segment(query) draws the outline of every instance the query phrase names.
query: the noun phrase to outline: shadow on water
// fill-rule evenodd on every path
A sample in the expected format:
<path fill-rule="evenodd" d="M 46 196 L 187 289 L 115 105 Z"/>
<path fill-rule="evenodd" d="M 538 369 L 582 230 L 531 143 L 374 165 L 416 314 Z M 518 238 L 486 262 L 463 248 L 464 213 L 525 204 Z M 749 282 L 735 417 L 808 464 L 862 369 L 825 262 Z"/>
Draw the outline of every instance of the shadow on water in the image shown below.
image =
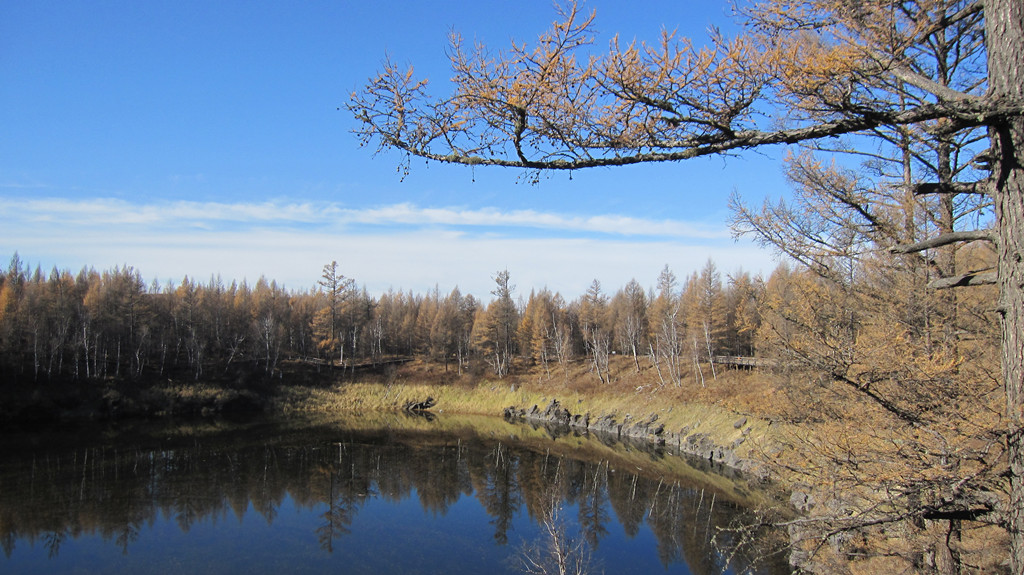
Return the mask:
<path fill-rule="evenodd" d="M 550 437 L 541 431 L 488 418 L 475 420 L 400 415 L 340 420 L 303 419 L 189 423 L 112 429 L 41 430 L 5 433 L 0 441 L 0 563 L 20 572 L 59 572 L 88 560 L 96 573 L 149 565 L 154 572 L 223 571 L 219 562 L 230 560 L 231 570 L 248 573 L 342 568 L 350 572 L 571 572 L 553 560 L 574 548 L 591 572 L 639 572 L 719 573 L 728 565 L 729 571 L 787 572 L 785 557 L 776 552 L 782 533 L 734 531 L 735 526 L 758 520 L 750 507 L 765 497 L 739 482 L 690 466 L 674 454 L 576 436 Z"/>

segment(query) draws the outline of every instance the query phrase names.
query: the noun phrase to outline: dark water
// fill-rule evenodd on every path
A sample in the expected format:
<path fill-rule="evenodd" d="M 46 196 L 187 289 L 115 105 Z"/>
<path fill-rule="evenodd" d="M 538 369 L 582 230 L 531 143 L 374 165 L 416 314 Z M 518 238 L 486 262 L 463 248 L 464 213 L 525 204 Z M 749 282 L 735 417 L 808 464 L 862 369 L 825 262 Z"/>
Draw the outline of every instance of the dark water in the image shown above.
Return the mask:
<path fill-rule="evenodd" d="M 719 573 L 729 560 L 729 572 L 785 573 L 785 558 L 770 553 L 781 537 L 769 531 L 744 539 L 730 529 L 754 516 L 723 489 L 657 469 L 678 467 L 678 458 L 576 438 L 568 444 L 521 437 L 502 426 L 475 432 L 435 422 L 367 430 L 366 423 L 267 421 L 257 422 L 69 429 L 5 432 L 0 440 L 0 567 L 2 573 L 397 573 L 522 573 L 525 557 L 550 566 L 552 541 L 586 558 L 589 573 Z"/>

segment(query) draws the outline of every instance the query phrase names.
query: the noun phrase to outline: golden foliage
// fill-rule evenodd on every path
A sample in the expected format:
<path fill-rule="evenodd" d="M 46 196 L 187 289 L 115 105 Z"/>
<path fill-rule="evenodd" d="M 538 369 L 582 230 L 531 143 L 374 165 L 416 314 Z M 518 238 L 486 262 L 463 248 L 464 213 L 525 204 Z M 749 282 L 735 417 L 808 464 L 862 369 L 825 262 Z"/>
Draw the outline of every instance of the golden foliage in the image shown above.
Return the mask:
<path fill-rule="evenodd" d="M 357 131 L 364 141 L 437 161 L 544 169 L 567 169 L 681 159 L 770 143 L 786 143 L 860 131 L 887 123 L 906 124 L 935 119 L 923 107 L 939 99 L 965 102 L 982 87 L 959 72 L 978 59 L 983 46 L 975 11 L 957 17 L 964 0 L 919 0 L 912 2 L 821 0 L 788 0 L 758 3 L 741 12 L 748 29 L 732 39 L 713 30 L 703 47 L 666 29 L 655 43 L 611 39 L 606 50 L 595 49 L 594 12 L 585 13 L 577 0 L 557 6 L 558 18 L 532 45 L 514 41 L 508 50 L 495 52 L 480 44 L 468 45 L 458 32 L 450 35 L 451 96 L 430 98 L 425 81 L 389 62 L 362 90 L 353 94 L 348 107 L 362 124 Z M 938 34 L 958 35 L 963 64 L 950 70 L 950 78 L 938 79 L 918 60 L 930 42 L 946 43 Z M 912 104 L 921 107 L 922 117 L 896 118 Z M 903 94 L 893 98 L 894 85 Z"/>

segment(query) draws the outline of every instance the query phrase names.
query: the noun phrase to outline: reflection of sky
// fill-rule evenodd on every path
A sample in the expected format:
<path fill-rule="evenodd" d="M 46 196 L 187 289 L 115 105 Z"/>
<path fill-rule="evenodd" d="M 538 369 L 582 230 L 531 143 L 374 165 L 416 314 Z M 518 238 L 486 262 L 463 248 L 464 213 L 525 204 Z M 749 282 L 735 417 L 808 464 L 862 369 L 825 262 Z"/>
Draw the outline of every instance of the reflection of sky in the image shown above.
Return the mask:
<path fill-rule="evenodd" d="M 596 573 L 689 573 L 683 562 L 663 567 L 661 556 L 687 560 L 697 570 L 708 567 L 708 537 L 742 510 L 704 486 L 652 463 L 651 475 L 634 476 L 634 456 L 647 457 L 631 448 L 609 450 L 595 439 L 552 444 L 554 452 L 571 447 L 591 456 L 584 462 L 565 452 L 559 455 L 482 436 L 451 438 L 435 430 L 422 437 L 392 436 L 391 425 L 358 431 L 265 420 L 218 424 L 216 432 L 196 422 L 181 426 L 129 424 L 119 433 L 90 428 L 73 433 L 51 428 L 0 435 L 0 545 L 12 555 L 0 555 L 0 573 L 304 573 L 517 573 L 523 546 L 542 542 L 543 531 L 533 523 L 551 492 L 568 496 L 558 515 L 570 535 L 579 535 L 582 524 L 597 535 Z M 64 529 L 69 534 L 50 559 L 49 529 Z M 513 435 L 518 428 L 498 425 L 497 437 Z M 125 539 L 125 520 L 140 517 Z M 619 519 L 636 528 L 636 536 L 628 536 Z M 333 539 L 327 521 L 335 518 Z M 326 500 L 334 496 L 333 514 Z"/>
<path fill-rule="evenodd" d="M 174 516 L 162 515 L 151 525 L 142 525 L 138 539 L 129 545 L 125 555 L 115 542 L 93 534 L 65 540 L 57 556 L 49 559 L 44 543 L 19 540 L 11 557 L 2 562 L 3 572 L 25 574 L 90 573 L 153 573 L 170 574 L 215 573 L 251 575 L 262 573 L 318 573 L 375 574 L 442 573 L 450 574 L 517 573 L 517 555 L 525 544 L 540 536 L 540 530 L 527 516 L 525 506 L 521 506 L 513 521 L 507 546 L 495 543 L 493 521 L 474 496 L 463 496 L 443 514 L 425 511 L 414 494 L 398 503 L 375 497 L 366 500 L 355 515 L 348 534 L 335 538 L 332 553 L 321 548 L 316 533 L 327 505 L 318 505 L 313 509 L 297 507 L 290 497 L 285 497 L 271 523 L 250 506 L 240 519 L 229 509 L 225 514 L 193 523 L 187 532 L 182 530 Z M 628 538 L 609 507 L 605 508 L 611 519 L 595 553 L 596 564 L 604 573 L 689 573 L 684 564 L 674 564 L 666 571 L 657 558 L 657 540 L 646 525 L 635 538 Z M 565 507 L 561 515 L 571 533 L 575 531 L 576 507 Z"/>

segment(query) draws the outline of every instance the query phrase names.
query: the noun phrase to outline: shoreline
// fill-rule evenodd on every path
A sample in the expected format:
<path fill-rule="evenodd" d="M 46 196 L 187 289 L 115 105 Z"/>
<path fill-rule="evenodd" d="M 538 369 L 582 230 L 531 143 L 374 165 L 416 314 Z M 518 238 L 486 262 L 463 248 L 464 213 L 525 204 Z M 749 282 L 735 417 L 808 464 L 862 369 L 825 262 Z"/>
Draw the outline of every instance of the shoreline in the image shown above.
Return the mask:
<path fill-rule="evenodd" d="M 620 421 L 613 415 L 592 416 L 590 412 L 573 414 L 556 399 L 552 399 L 546 408 L 542 410 L 536 405 L 529 409 L 511 406 L 504 409 L 502 415 L 508 421 L 543 426 L 553 433 L 570 431 L 607 437 L 620 441 L 640 441 L 650 445 L 671 446 L 680 453 L 719 466 L 733 470 L 754 481 L 764 483 L 778 479 L 771 476 L 763 463 L 753 458 L 739 456 L 734 449 L 746 442 L 753 429 L 747 416 L 739 415 L 733 425 L 739 436 L 731 440 L 730 446 L 719 444 L 711 434 L 699 430 L 699 423 L 684 426 L 677 431 L 669 430 L 657 414 L 636 418 L 627 415 Z"/>

